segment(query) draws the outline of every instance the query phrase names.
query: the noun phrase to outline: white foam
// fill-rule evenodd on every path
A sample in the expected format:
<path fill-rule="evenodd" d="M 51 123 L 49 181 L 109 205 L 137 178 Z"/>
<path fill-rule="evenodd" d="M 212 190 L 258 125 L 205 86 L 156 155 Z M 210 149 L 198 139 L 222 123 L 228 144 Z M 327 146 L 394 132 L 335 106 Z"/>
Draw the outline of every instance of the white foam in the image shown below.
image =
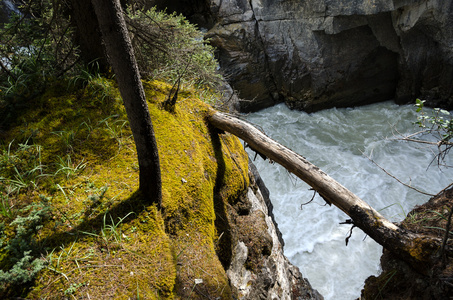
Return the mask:
<path fill-rule="evenodd" d="M 418 129 L 412 124 L 416 119 L 414 106 L 399 106 L 388 102 L 353 109 L 331 109 L 311 114 L 289 110 L 285 105 L 278 105 L 248 116 L 248 120 L 258 125 L 265 130 L 266 134 L 302 155 L 371 205 L 393 221 L 400 221 L 411 208 L 428 200 L 429 197 L 417 193 L 406 188 L 387 175 L 362 155 L 361 151 L 372 157 L 378 164 L 405 182 L 409 182 L 432 193 L 438 192 L 452 181 L 450 169 L 439 172 L 436 166 L 426 170 L 432 158 L 432 154 L 425 148 L 419 145 L 398 141 L 393 141 L 392 126 L 396 126 L 399 132 L 413 132 Z M 255 162 L 259 171 L 271 193 L 275 216 L 285 240 L 285 254 L 294 264 L 298 266 L 314 287 L 327 299 L 355 299 L 360 296 L 360 291 L 367 277 L 379 273 L 379 261 L 382 248 L 358 229 L 355 229 L 347 247 L 344 243 L 351 226 L 338 224 L 350 218 L 335 207 L 325 206 L 324 200 L 317 195 L 311 204 L 300 206 L 312 199 L 313 193 L 306 184 L 297 179 L 280 166 L 257 158 Z"/>

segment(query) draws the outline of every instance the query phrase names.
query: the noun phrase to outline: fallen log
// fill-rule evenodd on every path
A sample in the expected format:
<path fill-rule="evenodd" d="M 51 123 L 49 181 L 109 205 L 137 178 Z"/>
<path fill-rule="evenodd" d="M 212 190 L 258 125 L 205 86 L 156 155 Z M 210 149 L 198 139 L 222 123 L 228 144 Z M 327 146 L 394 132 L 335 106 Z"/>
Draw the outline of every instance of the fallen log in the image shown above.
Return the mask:
<path fill-rule="evenodd" d="M 425 265 L 432 262 L 442 245 L 442 240 L 436 237 L 413 233 L 398 226 L 388 220 L 364 201 L 300 155 L 270 138 L 249 123 L 228 114 L 212 111 L 207 120 L 217 128 L 230 133 L 242 139 L 252 148 L 273 161 L 278 163 L 311 186 L 315 190 L 327 201 L 338 207 L 352 219 L 351 223 L 361 229 L 378 243 L 404 260 L 420 271 L 426 271 Z M 446 252 L 451 253 L 451 246 L 447 245 Z"/>

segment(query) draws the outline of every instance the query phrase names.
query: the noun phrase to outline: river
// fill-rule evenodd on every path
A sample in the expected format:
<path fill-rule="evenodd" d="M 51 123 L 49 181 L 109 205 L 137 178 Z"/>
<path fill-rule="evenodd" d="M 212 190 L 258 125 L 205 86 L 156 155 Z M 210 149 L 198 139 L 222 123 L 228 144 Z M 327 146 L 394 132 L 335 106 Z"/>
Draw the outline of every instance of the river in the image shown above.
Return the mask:
<path fill-rule="evenodd" d="M 331 109 L 309 114 L 298 111 L 292 111 L 282 104 L 248 115 L 247 120 L 257 125 L 269 136 L 302 155 L 364 200 L 392 221 L 401 221 L 414 206 L 425 202 L 430 198 L 405 187 L 389 176 L 364 156 L 362 152 L 369 156 L 387 171 L 401 180 L 434 195 L 453 181 L 451 169 L 439 169 L 436 164 L 429 166 L 434 154 L 426 146 L 394 139 L 396 133 L 413 133 L 419 129 L 413 123 L 417 119 L 414 105 L 399 106 L 390 101 L 357 108 Z M 354 228 L 347 247 L 345 241 L 352 226 L 338 224 L 350 218 L 334 206 L 330 207 L 317 195 L 310 204 L 302 205 L 312 199 L 313 193 L 306 184 L 289 173 L 277 164 L 271 164 L 258 157 L 254 161 L 270 193 L 276 220 L 285 242 L 284 252 L 291 262 L 299 267 L 303 275 L 326 299 L 345 300 L 358 299 L 366 277 L 379 274 L 380 270 L 379 260 L 383 249 L 359 229 Z M 255 154 L 248 150 L 252 158 Z"/>

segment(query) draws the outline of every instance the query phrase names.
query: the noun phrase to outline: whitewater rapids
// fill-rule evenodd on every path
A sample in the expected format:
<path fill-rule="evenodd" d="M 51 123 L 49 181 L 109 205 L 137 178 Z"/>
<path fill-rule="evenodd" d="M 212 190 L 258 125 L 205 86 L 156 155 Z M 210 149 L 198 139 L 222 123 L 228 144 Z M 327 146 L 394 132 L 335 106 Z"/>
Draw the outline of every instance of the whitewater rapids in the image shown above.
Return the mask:
<path fill-rule="evenodd" d="M 292 111 L 282 104 L 249 115 L 245 118 L 265 131 L 267 135 L 303 156 L 360 197 L 392 221 L 401 221 L 414 206 L 425 202 L 430 198 L 404 186 L 384 172 L 365 156 L 363 152 L 387 171 L 402 181 L 434 195 L 453 181 L 451 169 L 445 168 L 439 169 L 435 162 L 429 168 L 434 156 L 432 150 L 424 145 L 397 140 L 398 135 L 416 132 L 420 129 L 414 123 L 417 117 L 414 105 L 398 106 L 391 101 L 357 108 L 332 109 L 310 114 L 298 111 Z M 377 275 L 380 271 L 379 261 L 383 248 L 355 227 L 347 247 L 345 242 L 352 225 L 339 225 L 350 218 L 336 207 L 326 205 L 322 198 L 317 195 L 311 203 L 303 205 L 311 200 L 314 194 L 306 184 L 277 164 L 270 164 L 258 157 L 254 161 L 269 191 L 276 220 L 285 242 L 284 253 L 310 282 L 326 299 L 349 300 L 358 298 L 366 278 L 371 275 Z M 256 155 L 248 149 L 251 157 Z"/>

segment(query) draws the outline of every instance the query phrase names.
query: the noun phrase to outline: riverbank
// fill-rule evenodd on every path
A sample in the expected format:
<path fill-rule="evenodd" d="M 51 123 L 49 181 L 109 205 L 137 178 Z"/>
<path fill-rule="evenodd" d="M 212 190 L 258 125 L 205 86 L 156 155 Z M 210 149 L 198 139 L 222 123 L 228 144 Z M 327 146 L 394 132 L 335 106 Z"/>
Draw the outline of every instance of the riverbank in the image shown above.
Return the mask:
<path fill-rule="evenodd" d="M 420 299 L 432 300 L 437 299 L 442 300 L 451 298 L 453 294 L 453 259 L 445 254 L 442 249 L 439 249 L 431 264 L 425 265 L 416 270 L 388 251 L 384 251 L 381 259 L 382 273 L 378 276 L 372 276 L 366 280 L 366 283 L 361 295 L 363 300 L 370 299 Z M 453 188 L 441 192 L 426 203 L 417 207 L 411 211 L 401 224 L 402 227 L 411 231 L 424 234 L 442 239 L 448 238 L 447 244 L 451 244 L 450 237 L 452 235 L 446 236 L 447 227 L 453 206 Z M 452 232 L 452 227 L 450 223 L 448 231 Z"/>

